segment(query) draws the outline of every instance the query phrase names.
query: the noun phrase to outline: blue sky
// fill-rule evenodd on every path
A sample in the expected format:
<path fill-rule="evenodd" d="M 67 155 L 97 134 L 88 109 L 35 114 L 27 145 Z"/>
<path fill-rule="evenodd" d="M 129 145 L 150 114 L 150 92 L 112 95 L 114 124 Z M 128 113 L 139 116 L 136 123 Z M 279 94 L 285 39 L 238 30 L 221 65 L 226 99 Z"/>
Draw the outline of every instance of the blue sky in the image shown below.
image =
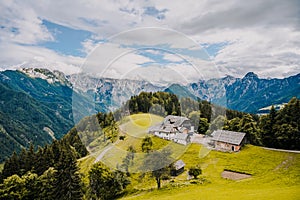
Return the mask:
<path fill-rule="evenodd" d="M 43 20 L 43 24 L 54 37 L 56 39 L 53 41 L 47 41 L 40 44 L 39 45 L 65 55 L 79 56 L 82 57 L 86 56 L 86 54 L 83 50 L 82 42 L 91 37 L 92 33 L 88 31 L 82 30 L 78 30 L 64 26 L 45 20 Z"/>
<path fill-rule="evenodd" d="M 300 54 L 299 44 L 300 38 L 299 14 L 300 10 L 299 1 L 289 0 L 285 1 L 273 0 L 247 2 L 240 0 L 233 0 L 225 1 L 217 0 L 213 2 L 187 0 L 183 3 L 179 1 L 166 2 L 153 0 L 137 1 L 113 1 L 105 0 L 97 2 L 89 1 L 83 4 L 79 1 L 47 1 L 43 2 L 31 0 L 24 2 L 14 0 L 0 2 L 0 54 L 1 69 L 16 68 L 24 66 L 30 66 L 37 67 L 44 64 L 51 69 L 57 69 L 68 74 L 77 72 L 84 67 L 95 48 L 100 46 L 102 53 L 98 59 L 106 60 L 107 56 L 115 63 L 120 62 L 115 60 L 119 55 L 122 68 L 114 68 L 110 74 L 120 74 L 125 72 L 123 68 L 130 69 L 141 67 L 155 68 L 159 66 L 174 70 L 182 74 L 189 74 L 190 78 L 197 78 L 188 66 L 192 65 L 200 71 L 204 73 L 206 78 L 210 78 L 217 74 L 221 76 L 227 74 L 238 77 L 244 76 L 247 72 L 252 71 L 256 73 L 261 77 L 286 77 L 299 72 Z M 130 52 L 120 56 L 117 52 L 124 53 L 125 51 Z M 136 30 L 127 35 L 126 31 Z M 101 60 L 93 60 L 101 65 Z M 160 32 L 150 28 L 162 29 Z M 110 54 L 115 55 L 115 58 L 110 58 Z M 98 66 L 99 69 L 106 66 Z"/>
<path fill-rule="evenodd" d="M 82 49 L 84 48 L 82 43 L 93 35 L 93 33 L 89 31 L 75 29 L 64 26 L 45 20 L 43 20 L 43 24 L 54 37 L 55 39 L 54 41 L 50 41 L 44 42 L 38 45 L 50 49 L 65 55 L 69 55 L 82 57 L 86 57 L 87 53 Z M 201 56 L 205 59 L 209 56 L 213 57 L 217 55 L 218 51 L 228 44 L 224 42 L 225 43 L 203 44 L 198 44 L 206 51 L 196 51 L 185 49 L 179 50 L 184 55 L 188 55 L 196 57 L 200 57 Z M 168 60 L 163 59 L 163 54 L 167 52 L 172 50 L 168 44 L 159 44 L 161 45 L 156 45 L 151 49 L 163 49 L 156 51 L 156 54 L 152 54 L 148 52 L 139 52 L 139 54 L 154 60 L 153 62 L 157 63 L 166 64 Z M 162 12 L 163 14 L 166 10 L 161 11 L 157 10 L 153 7 L 148 7 L 145 11 L 146 14 L 155 16 L 160 19 L 164 18 Z M 139 49 L 144 47 L 139 45 L 125 45 L 123 46 Z M 88 24 L 95 25 L 96 23 L 88 20 Z M 206 53 L 207 55 L 201 55 Z M 94 42 L 99 42 L 98 40 Z"/>

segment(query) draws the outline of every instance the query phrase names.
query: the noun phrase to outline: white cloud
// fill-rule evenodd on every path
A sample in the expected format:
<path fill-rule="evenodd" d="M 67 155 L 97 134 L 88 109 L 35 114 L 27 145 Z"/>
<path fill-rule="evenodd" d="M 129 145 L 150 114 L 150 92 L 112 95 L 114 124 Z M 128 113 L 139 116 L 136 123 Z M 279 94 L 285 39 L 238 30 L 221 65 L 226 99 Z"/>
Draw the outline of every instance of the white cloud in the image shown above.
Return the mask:
<path fill-rule="evenodd" d="M 13 42 L 25 44 L 35 44 L 42 41 L 50 41 L 54 40 L 53 36 L 49 33 L 47 29 L 42 25 L 42 21 L 37 14 L 31 7 L 27 5 L 22 2 L 17 3 L 13 1 L 1 1 L 0 6 L 0 13 L 1 11 L 0 20 L 1 27 L 0 32 L 0 41 L 5 42 Z"/>
<path fill-rule="evenodd" d="M 28 1 L 24 2 L 16 1 L 4 1 L 0 2 L 1 24 L 6 28 L 0 28 L 0 47 L 1 51 L 0 60 L 2 65 L 12 65 L 32 60 L 36 56 L 45 58 L 50 63 L 58 62 L 77 67 L 81 65 L 82 59 L 75 57 L 65 56 L 41 47 L 32 46 L 44 41 L 56 40 L 41 23 L 43 19 L 62 25 L 77 29 L 90 31 L 94 34 L 92 38 L 88 38 L 83 43 L 83 52 L 88 53 L 94 50 L 96 40 L 110 38 L 115 46 L 107 45 L 101 53 L 102 60 L 92 59 L 84 64 L 100 68 L 111 62 L 112 58 L 120 61 L 112 61 L 115 66 L 120 65 L 120 69 L 114 68 L 111 73 L 122 74 L 124 69 L 139 67 L 142 62 L 148 62 L 150 59 L 133 53 L 126 54 L 132 48 L 120 48 L 119 44 L 128 45 L 145 45 L 157 47 L 157 44 L 167 44 L 171 46 L 165 51 L 180 55 L 184 53 L 179 49 L 184 48 L 201 52 L 199 44 L 210 44 L 223 43 L 227 44 L 219 51 L 212 62 L 201 60 L 201 56 L 182 55 L 188 57 L 197 66 L 202 66 L 202 70 L 209 74 L 211 70 L 210 66 L 215 64 L 220 74 L 229 74 L 242 77 L 247 71 L 253 71 L 263 77 L 284 77 L 299 72 L 300 54 L 300 31 L 299 20 L 300 6 L 298 0 L 269 0 L 263 1 L 257 0 L 249 1 L 233 0 L 225 1 L 217 0 L 193 1 L 195 0 L 175 1 L 170 2 L 154 0 L 150 1 L 96 1 L 92 0 L 84 1 L 72 1 L 68 0 L 62 1 Z M 163 17 L 159 20 L 156 14 L 146 13 L 147 7 L 152 7 L 154 12 L 156 10 L 163 13 Z M 180 58 L 167 53 L 164 58 L 174 60 Z M 175 66 L 179 71 L 185 69 L 183 67 Z M 134 31 L 126 31 L 133 28 L 139 29 Z M 141 67 L 140 71 L 148 71 Z M 125 30 L 121 35 L 117 34 Z M 208 68 L 203 70 L 203 66 Z"/>
<path fill-rule="evenodd" d="M 23 66 L 43 68 L 45 67 L 54 70 L 54 69 L 59 70 L 67 74 L 71 74 L 80 70 L 79 66 L 83 63 L 83 59 L 81 58 L 70 56 L 64 56 L 59 54 L 55 52 L 44 48 L 32 46 L 21 46 L 16 44 L 8 43 L 1 43 L 0 48 L 1 55 L 0 58 L 1 67 L 5 69 L 17 68 Z"/>

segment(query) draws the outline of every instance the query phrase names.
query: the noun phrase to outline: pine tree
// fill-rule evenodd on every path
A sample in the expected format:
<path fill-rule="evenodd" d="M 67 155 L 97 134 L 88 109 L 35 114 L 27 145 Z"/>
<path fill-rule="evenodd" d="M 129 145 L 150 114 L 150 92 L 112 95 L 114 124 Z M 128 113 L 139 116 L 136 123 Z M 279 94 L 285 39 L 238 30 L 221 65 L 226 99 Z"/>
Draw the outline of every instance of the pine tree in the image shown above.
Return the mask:
<path fill-rule="evenodd" d="M 10 176 L 15 174 L 19 174 L 20 172 L 20 167 L 19 158 L 16 152 L 14 151 L 11 157 L 4 163 L 4 167 L 2 173 L 2 178 L 4 179 Z"/>
<path fill-rule="evenodd" d="M 55 199 L 55 190 L 56 186 L 55 183 L 57 183 L 56 178 L 56 176 L 57 170 L 56 170 L 52 167 L 51 167 L 43 173 L 38 179 L 39 187 L 39 199 L 47 200 L 51 200 Z"/>
<path fill-rule="evenodd" d="M 61 146 L 60 155 L 58 161 L 55 166 L 56 171 L 57 169 L 56 178 L 55 199 L 59 199 L 63 200 L 68 199 L 72 200 L 81 199 L 83 195 L 82 190 L 82 184 L 81 179 L 79 173 L 79 169 L 77 165 L 76 158 L 70 148 L 68 148 L 68 145 L 64 144 Z"/>

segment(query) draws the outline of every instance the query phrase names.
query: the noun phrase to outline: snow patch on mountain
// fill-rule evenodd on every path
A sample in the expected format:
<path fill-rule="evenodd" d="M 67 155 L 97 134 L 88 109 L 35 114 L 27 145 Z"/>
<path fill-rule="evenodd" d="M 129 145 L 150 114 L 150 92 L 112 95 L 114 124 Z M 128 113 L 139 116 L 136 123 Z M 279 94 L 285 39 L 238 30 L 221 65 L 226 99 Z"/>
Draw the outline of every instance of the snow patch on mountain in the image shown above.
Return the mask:
<path fill-rule="evenodd" d="M 72 85 L 67 79 L 64 73 L 61 72 L 57 70 L 50 71 L 49 69 L 41 68 L 21 68 L 17 70 L 25 74 L 32 78 L 40 78 L 46 80 L 48 83 L 52 84 L 57 83 L 71 87 Z"/>

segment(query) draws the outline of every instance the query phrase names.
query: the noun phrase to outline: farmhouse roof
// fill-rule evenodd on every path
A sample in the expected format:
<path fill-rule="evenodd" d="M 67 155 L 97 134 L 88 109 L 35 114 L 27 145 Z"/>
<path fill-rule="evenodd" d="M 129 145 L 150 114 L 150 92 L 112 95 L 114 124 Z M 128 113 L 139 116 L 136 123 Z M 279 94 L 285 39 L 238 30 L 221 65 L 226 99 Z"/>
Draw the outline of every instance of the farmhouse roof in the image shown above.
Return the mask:
<path fill-rule="evenodd" d="M 165 124 L 173 124 L 174 126 L 179 127 L 184 121 L 189 120 L 188 118 L 180 116 L 169 115 L 165 118 L 164 123 Z"/>
<path fill-rule="evenodd" d="M 178 170 L 184 167 L 185 165 L 185 163 L 181 160 L 179 160 L 175 162 L 174 165 L 175 169 Z"/>
<path fill-rule="evenodd" d="M 160 131 L 161 130 L 161 126 L 163 125 L 160 124 L 159 124 L 149 127 L 148 132 L 153 132 Z"/>
<path fill-rule="evenodd" d="M 242 132 L 236 132 L 224 130 L 217 130 L 212 133 L 213 138 L 212 139 L 212 140 L 217 141 L 233 144 L 238 145 L 240 145 L 242 141 L 246 134 Z"/>

